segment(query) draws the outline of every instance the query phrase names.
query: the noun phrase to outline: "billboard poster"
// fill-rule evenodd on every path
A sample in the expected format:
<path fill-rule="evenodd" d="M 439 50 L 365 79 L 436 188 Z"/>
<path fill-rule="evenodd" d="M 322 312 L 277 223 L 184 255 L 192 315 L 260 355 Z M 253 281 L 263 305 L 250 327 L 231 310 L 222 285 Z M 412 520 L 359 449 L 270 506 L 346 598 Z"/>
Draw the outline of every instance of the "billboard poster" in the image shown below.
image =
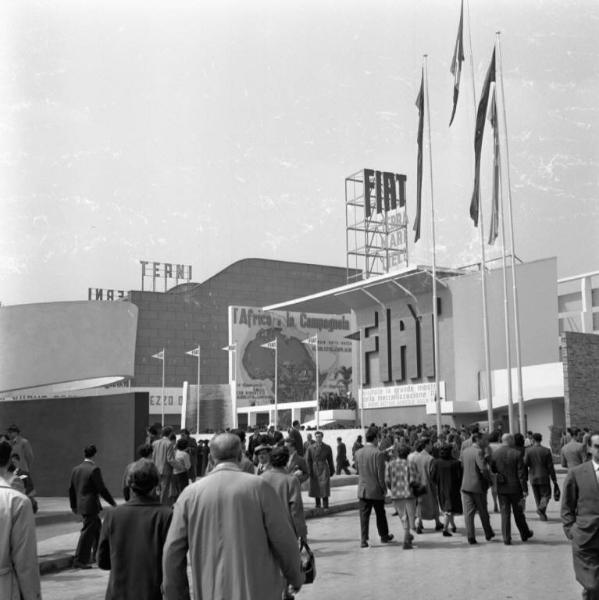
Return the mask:
<path fill-rule="evenodd" d="M 345 338 L 351 331 L 349 314 L 336 315 L 296 312 L 265 312 L 261 308 L 242 306 L 230 306 L 229 311 L 229 327 L 230 343 L 236 344 L 236 362 L 237 407 L 273 404 L 275 391 L 275 355 L 277 360 L 277 398 L 279 404 L 316 400 L 316 341 L 318 345 L 318 377 L 320 397 L 347 397 L 351 387 L 352 355 L 352 341 Z"/>

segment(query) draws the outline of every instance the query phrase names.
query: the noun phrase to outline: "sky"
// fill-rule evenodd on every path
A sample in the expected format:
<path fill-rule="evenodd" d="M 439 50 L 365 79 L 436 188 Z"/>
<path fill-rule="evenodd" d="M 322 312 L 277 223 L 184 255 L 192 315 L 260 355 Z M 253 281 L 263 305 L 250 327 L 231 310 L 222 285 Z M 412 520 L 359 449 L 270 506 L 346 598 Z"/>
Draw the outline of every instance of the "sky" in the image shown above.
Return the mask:
<path fill-rule="evenodd" d="M 381 1 L 281 0 L 48 1 L 6 0 L 0 5 L 0 301 L 2 305 L 87 299 L 88 288 L 141 289 L 141 260 L 193 265 L 193 281 L 203 281 L 235 261 L 252 257 L 346 266 L 344 178 L 365 167 L 407 175 L 407 212 L 411 225 L 415 212 L 417 110 L 415 105 L 424 58 L 427 54 L 433 194 L 436 214 L 437 265 L 453 267 L 480 261 L 479 237 L 468 215 L 473 179 L 474 89 L 478 96 L 500 30 L 501 55 L 507 134 L 502 134 L 502 153 L 509 152 L 509 184 L 504 166 L 504 200 L 511 189 L 517 257 L 527 261 L 556 255 L 559 277 L 599 270 L 599 4 L 593 0 L 471 0 L 465 3 L 465 60 L 456 118 L 449 129 L 453 84 L 450 66 L 459 20 L 460 0 Z M 428 139 L 426 135 L 422 239 L 415 245 L 410 233 L 409 262 L 430 265 L 432 245 L 430 231 L 431 184 Z M 492 169 L 491 131 L 487 124 L 481 164 L 483 219 L 488 230 Z M 500 256 L 500 243 L 486 250 L 488 259 Z"/>

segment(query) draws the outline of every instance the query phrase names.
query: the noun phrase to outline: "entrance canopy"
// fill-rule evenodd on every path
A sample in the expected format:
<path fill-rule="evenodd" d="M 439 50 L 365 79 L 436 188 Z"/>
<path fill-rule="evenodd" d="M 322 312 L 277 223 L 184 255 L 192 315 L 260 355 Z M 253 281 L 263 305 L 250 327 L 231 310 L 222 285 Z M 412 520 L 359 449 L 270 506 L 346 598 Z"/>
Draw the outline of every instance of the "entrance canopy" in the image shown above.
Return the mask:
<path fill-rule="evenodd" d="M 370 306 L 375 302 L 385 303 L 402 296 L 410 298 L 417 302 L 416 296 L 432 292 L 432 268 L 419 265 L 380 275 L 314 294 L 267 306 L 262 310 L 293 310 L 297 311 L 341 314 L 346 312 L 350 309 L 358 309 Z M 437 268 L 436 275 L 438 283 L 445 286 L 444 279 L 464 275 L 466 271 L 455 269 Z"/>

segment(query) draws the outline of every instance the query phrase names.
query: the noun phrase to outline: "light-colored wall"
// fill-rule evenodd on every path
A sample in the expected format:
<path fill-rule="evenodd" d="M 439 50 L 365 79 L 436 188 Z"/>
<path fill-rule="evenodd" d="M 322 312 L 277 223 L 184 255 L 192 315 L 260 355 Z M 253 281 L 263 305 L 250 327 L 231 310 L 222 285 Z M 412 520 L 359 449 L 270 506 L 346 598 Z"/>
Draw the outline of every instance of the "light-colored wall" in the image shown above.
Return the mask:
<path fill-rule="evenodd" d="M 117 376 L 133 376 L 135 344 L 138 312 L 137 307 L 127 302 L 76 301 L 19 305 L 0 308 L 0 390 L 13 390 L 80 380 Z"/>
<path fill-rule="evenodd" d="M 520 322 L 521 352 L 522 366 L 559 361 L 557 302 L 557 267 L 555 257 L 519 265 L 516 269 Z M 452 296 L 453 312 L 453 349 L 455 396 L 451 397 L 447 391 L 448 399 L 456 401 L 478 399 L 478 380 L 477 375 L 480 371 L 484 381 L 485 361 L 484 340 L 483 336 L 480 273 L 455 278 L 449 281 Z M 487 283 L 491 369 L 502 369 L 506 367 L 504 322 L 503 277 L 501 268 L 488 272 Z M 511 273 L 508 268 L 508 306 L 511 322 L 513 319 L 513 304 L 511 298 Z M 515 365 L 515 347 L 512 327 L 512 365 Z"/>

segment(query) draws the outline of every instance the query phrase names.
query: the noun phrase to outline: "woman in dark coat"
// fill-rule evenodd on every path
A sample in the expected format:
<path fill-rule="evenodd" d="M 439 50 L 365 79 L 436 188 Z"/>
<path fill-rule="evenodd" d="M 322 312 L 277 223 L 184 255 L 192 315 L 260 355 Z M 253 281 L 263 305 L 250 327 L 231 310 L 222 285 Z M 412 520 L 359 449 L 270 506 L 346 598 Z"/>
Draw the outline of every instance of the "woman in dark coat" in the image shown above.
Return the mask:
<path fill-rule="evenodd" d="M 452 535 L 449 531 L 450 524 L 453 532 L 457 531 L 456 530 L 454 515 L 463 513 L 460 488 L 462 480 L 462 464 L 452 456 L 452 447 L 448 444 L 444 444 L 439 450 L 439 458 L 434 460 L 431 465 L 431 480 L 436 484 L 439 506 L 445 517 L 443 535 L 448 537 Z"/>
<path fill-rule="evenodd" d="M 172 516 L 172 509 L 161 504 L 153 492 L 158 484 L 159 478 L 156 466 L 150 461 L 143 459 L 129 466 L 128 485 L 131 491 L 130 500 L 107 513 L 104 519 L 97 552 L 98 565 L 101 569 L 110 570 L 110 574 L 105 599 L 110 600 L 137 598 L 148 600 L 162 600 L 162 553 Z"/>

